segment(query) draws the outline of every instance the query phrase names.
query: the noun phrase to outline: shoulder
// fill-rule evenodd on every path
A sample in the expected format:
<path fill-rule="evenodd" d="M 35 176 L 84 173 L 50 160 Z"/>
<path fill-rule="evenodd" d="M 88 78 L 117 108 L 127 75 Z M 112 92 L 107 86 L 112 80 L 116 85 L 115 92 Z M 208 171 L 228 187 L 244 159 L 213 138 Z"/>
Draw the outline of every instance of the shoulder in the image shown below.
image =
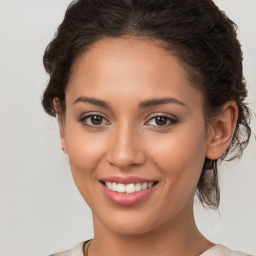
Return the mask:
<path fill-rule="evenodd" d="M 83 251 L 84 244 L 88 241 L 84 241 L 86 242 L 82 242 L 78 244 L 73 248 L 72 249 L 57 253 L 50 255 L 51 256 L 84 256 Z"/>
<path fill-rule="evenodd" d="M 242 252 L 236 251 L 232 251 L 228 248 L 222 245 L 218 244 L 211 248 L 206 251 L 202 254 L 199 256 L 251 256 Z M 89 241 L 85 241 L 78 244 L 73 248 L 69 250 L 50 255 L 51 256 L 84 256 L 83 252 L 83 248 L 86 242 L 88 242 Z"/>
<path fill-rule="evenodd" d="M 218 244 L 206 251 L 202 254 L 199 256 L 251 256 L 247 254 L 246 254 L 242 252 L 237 251 L 233 251 L 228 248 L 225 246 Z"/>

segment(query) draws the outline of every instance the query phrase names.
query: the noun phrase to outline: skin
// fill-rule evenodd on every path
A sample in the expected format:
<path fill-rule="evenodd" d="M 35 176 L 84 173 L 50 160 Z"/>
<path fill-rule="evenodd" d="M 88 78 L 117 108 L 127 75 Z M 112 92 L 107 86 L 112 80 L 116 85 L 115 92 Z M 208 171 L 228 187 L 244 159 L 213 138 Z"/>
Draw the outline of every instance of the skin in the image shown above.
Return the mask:
<path fill-rule="evenodd" d="M 96 42 L 91 49 L 80 57 L 74 65 L 72 75 L 66 90 L 66 114 L 61 113 L 59 101 L 55 98 L 54 103 L 58 116 L 62 149 L 68 154 L 73 178 L 81 194 L 92 210 L 95 235 L 89 251 L 89 256 L 156 255 L 198 255 L 213 246 L 198 230 L 195 224 L 193 212 L 193 201 L 197 183 L 202 169 L 205 157 L 216 159 L 224 153 L 231 141 L 237 118 L 237 105 L 232 101 L 225 104 L 222 111 L 210 124 L 206 125 L 203 108 L 204 95 L 190 81 L 181 61 L 162 48 L 159 41 L 145 38 L 127 37 L 125 38 L 105 38 Z M 149 197 L 135 205 L 129 207 L 116 205 L 108 200 L 102 191 L 100 179 L 109 176 L 137 176 L 158 181 L 157 185 Z M 172 102 L 140 108 L 139 104 L 145 100 L 171 98 L 182 103 Z M 109 108 L 82 101 L 80 97 L 88 97 L 103 100 L 111 107 Z M 89 117 L 85 119 L 88 114 L 104 116 L 98 125 Z M 155 115 L 164 116 L 164 127 L 156 121 Z M 83 249 L 85 256 L 87 248 Z"/>

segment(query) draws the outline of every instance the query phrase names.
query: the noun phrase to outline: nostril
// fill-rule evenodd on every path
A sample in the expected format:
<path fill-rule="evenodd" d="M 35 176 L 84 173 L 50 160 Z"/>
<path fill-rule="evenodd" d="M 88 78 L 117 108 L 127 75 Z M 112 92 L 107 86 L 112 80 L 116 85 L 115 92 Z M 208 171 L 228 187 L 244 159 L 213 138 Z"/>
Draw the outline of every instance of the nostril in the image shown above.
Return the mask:
<path fill-rule="evenodd" d="M 120 169 L 124 169 L 124 170 L 128 169 L 133 166 L 138 165 L 142 165 L 145 161 L 146 158 L 144 153 L 140 146 L 138 146 L 138 143 L 133 143 L 132 139 L 130 138 L 124 139 L 122 135 L 122 139 L 116 142 L 116 143 L 108 152 L 107 158 L 108 162 L 110 165 L 118 167 Z"/>

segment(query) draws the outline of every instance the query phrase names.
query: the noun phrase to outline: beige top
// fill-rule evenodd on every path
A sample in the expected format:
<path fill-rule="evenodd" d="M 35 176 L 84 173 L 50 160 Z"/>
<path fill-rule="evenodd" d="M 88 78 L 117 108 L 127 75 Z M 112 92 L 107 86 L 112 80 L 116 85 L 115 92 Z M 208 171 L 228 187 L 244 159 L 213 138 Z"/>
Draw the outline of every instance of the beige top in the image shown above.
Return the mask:
<path fill-rule="evenodd" d="M 236 251 L 232 251 L 223 245 L 218 244 L 213 247 L 209 249 L 199 256 L 250 256 L 250 255 L 240 252 Z M 73 248 L 73 249 L 51 255 L 49 256 L 84 256 L 83 251 L 83 247 L 85 243 L 86 242 L 81 242 Z"/>

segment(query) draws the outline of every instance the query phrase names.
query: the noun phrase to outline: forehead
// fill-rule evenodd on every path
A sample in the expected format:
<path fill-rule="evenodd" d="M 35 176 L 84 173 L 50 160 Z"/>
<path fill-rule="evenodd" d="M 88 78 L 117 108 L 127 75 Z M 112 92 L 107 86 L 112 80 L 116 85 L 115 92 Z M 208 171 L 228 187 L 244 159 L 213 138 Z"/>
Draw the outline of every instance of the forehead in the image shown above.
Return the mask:
<path fill-rule="evenodd" d="M 178 73 L 182 72 L 185 79 L 187 74 L 183 68 L 181 63 L 178 58 L 174 57 L 171 52 L 164 49 L 164 44 L 162 41 L 150 38 L 135 37 L 127 36 L 128 37 L 116 38 L 112 38 L 106 37 L 97 41 L 83 54 L 78 58 L 73 67 L 72 78 L 76 75 L 81 75 L 87 71 L 99 71 L 102 75 L 106 71 L 117 74 L 119 70 L 126 71 L 123 75 L 132 73 L 135 74 L 136 69 L 143 77 L 143 74 L 151 72 L 153 76 L 156 72 L 159 75 L 164 74 L 168 69 L 168 73 L 172 68 L 173 73 Z"/>
<path fill-rule="evenodd" d="M 104 38 L 93 44 L 91 48 L 78 58 L 74 66 L 71 78 L 66 91 L 67 96 L 71 101 L 85 93 L 83 96 L 88 96 L 109 97 L 113 99 L 113 94 L 124 99 L 131 97 L 140 99 L 145 98 L 159 97 L 170 96 L 182 99 L 187 98 L 191 98 L 192 94 L 201 101 L 201 92 L 194 87 L 191 83 L 181 61 L 170 52 L 164 49 L 161 41 L 154 39 L 131 37 L 125 38 Z"/>

